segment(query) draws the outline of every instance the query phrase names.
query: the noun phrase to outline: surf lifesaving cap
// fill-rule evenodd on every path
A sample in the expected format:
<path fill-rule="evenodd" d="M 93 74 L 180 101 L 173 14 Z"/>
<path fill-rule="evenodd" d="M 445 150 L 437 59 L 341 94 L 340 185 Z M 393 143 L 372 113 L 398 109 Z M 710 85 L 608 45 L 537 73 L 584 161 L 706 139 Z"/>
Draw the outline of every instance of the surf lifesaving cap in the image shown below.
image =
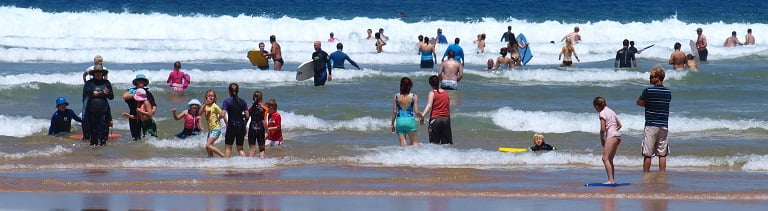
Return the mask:
<path fill-rule="evenodd" d="M 132 83 L 135 87 L 137 84 L 137 80 L 142 80 L 144 81 L 144 85 L 147 86 L 149 85 L 149 81 L 147 77 L 143 74 L 137 74 L 135 79 L 132 82 Z"/>
<path fill-rule="evenodd" d="M 137 88 L 134 95 L 134 100 L 139 101 L 146 101 L 147 99 L 147 95 L 146 91 L 142 88 Z"/>
<path fill-rule="evenodd" d="M 191 99 L 188 103 L 189 106 L 194 105 L 202 106 L 200 105 L 202 105 L 199 100 L 195 99 Z"/>
<path fill-rule="evenodd" d="M 58 97 L 56 100 L 56 107 L 57 107 L 62 104 L 64 104 L 68 106 L 69 104 L 66 99 L 67 98 L 62 97 Z"/>

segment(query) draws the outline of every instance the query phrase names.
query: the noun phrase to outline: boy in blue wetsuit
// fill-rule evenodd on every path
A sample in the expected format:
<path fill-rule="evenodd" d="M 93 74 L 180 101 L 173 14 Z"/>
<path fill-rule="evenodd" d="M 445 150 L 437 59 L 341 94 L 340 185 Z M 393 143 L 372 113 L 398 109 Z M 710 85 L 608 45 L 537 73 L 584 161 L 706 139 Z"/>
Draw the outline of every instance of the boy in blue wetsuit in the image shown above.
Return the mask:
<path fill-rule="evenodd" d="M 339 43 L 335 46 L 337 47 L 337 51 L 331 54 L 330 55 L 330 59 L 332 66 L 332 68 L 337 69 L 345 69 L 344 64 L 345 60 L 350 62 L 350 64 L 351 64 L 359 70 L 360 68 L 348 55 L 342 52 L 343 48 L 343 43 Z"/>
<path fill-rule="evenodd" d="M 81 118 L 75 114 L 73 110 L 66 108 L 69 104 L 64 97 L 60 97 L 56 99 L 56 103 L 57 111 L 54 112 L 51 119 L 51 123 L 49 128 L 48 135 L 59 136 L 63 134 L 69 133 L 71 129 L 71 120 L 75 119 L 74 120 L 78 122 L 82 122 Z"/>

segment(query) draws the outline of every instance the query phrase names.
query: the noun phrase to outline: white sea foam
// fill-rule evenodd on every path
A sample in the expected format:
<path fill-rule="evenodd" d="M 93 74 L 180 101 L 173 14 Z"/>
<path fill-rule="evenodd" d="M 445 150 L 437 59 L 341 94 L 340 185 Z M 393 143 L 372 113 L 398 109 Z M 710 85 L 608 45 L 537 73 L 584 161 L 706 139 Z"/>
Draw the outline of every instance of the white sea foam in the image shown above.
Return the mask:
<path fill-rule="evenodd" d="M 235 16 L 178 16 L 155 13 L 148 14 L 112 13 L 99 11 L 83 12 L 45 12 L 39 9 L 21 8 L 2 6 L 0 12 L 0 41 L 0 61 L 12 62 L 35 61 L 87 62 L 96 54 L 102 54 L 108 62 L 132 63 L 210 60 L 246 60 L 245 51 L 256 48 L 258 42 L 268 43 L 268 36 L 275 34 L 282 47 L 285 61 L 299 63 L 310 59 L 313 41 L 326 39 L 329 32 L 333 32 L 345 45 L 344 51 L 360 64 L 416 64 L 420 61 L 416 53 L 415 41 L 418 35 L 435 36 L 435 31 L 439 26 L 452 41 L 455 36 L 462 39 L 461 45 L 465 50 L 467 63 L 484 65 L 487 59 L 497 57 L 497 51 L 505 44 L 497 41 L 508 25 L 514 25 L 513 32 L 524 33 L 530 42 L 535 55 L 530 64 L 558 64 L 557 56 L 562 45 L 559 40 L 577 25 L 581 28 L 582 42 L 576 45 L 576 50 L 583 62 L 612 60 L 623 39 L 635 40 L 638 48 L 656 43 L 656 46 L 645 51 L 638 57 L 667 60 L 675 42 L 682 42 L 684 51 L 688 51 L 688 41 L 697 37 L 694 31 L 697 27 L 703 27 L 710 40 L 709 50 L 711 60 L 726 59 L 753 55 L 768 56 L 768 40 L 758 39 L 758 45 L 734 48 L 725 48 L 718 45 L 734 30 L 743 33 L 748 28 L 758 31 L 768 31 L 768 24 L 727 24 L 723 23 L 699 24 L 686 23 L 678 20 L 674 17 L 646 23 L 621 23 L 610 20 L 575 24 L 556 21 L 530 22 L 523 20 L 498 20 L 490 18 L 469 22 L 445 21 L 425 21 L 413 23 L 405 23 L 398 19 L 386 19 L 356 18 L 345 20 L 320 18 L 304 20 L 288 17 L 275 18 L 243 15 Z M 381 54 L 375 53 L 373 42 L 360 39 L 367 29 L 373 26 L 385 28 L 390 39 Z M 475 54 L 476 48 L 472 42 L 478 33 L 487 33 L 488 39 L 485 54 Z M 323 42 L 327 52 L 335 50 L 331 44 Z M 438 46 L 438 57 L 443 54 L 445 46 Z M 99 26 L 98 31 L 88 30 L 93 26 Z"/>
<path fill-rule="evenodd" d="M 0 125 L 4 125 L 0 129 L 0 135 L 2 136 L 23 137 L 27 136 L 44 131 L 47 135 L 47 130 L 50 125 L 50 120 L 36 119 L 32 117 L 28 116 L 12 116 L 0 114 Z"/>
<path fill-rule="evenodd" d="M 296 114 L 292 112 L 280 112 L 283 119 L 282 124 L 282 128 L 285 130 L 292 130 L 304 128 L 309 129 L 324 131 L 349 130 L 358 131 L 373 131 L 382 129 L 388 127 L 389 121 L 385 119 L 379 119 L 367 116 L 368 117 L 361 117 L 349 120 L 324 120 L 311 115 L 306 115 Z"/>
<path fill-rule="evenodd" d="M 532 131 L 548 133 L 557 133 L 580 132 L 598 133 L 597 120 L 597 113 L 578 113 L 559 111 L 526 111 L 513 109 L 508 107 L 504 107 L 490 112 L 482 112 L 479 114 L 473 114 L 468 116 L 484 116 L 490 118 L 498 126 L 511 131 Z M 752 128 L 758 128 L 768 130 L 768 122 L 755 120 L 732 120 L 701 118 L 692 118 L 672 114 L 669 119 L 669 124 L 672 131 L 679 132 L 690 132 L 720 129 L 735 130 L 746 130 Z M 644 116 L 641 114 L 631 114 L 617 113 L 623 124 L 621 131 L 642 131 L 644 128 Z"/>
<path fill-rule="evenodd" d="M 55 156 L 63 154 L 67 154 L 72 152 L 73 149 L 60 146 L 61 145 L 57 145 L 46 149 L 34 150 L 28 152 L 10 153 L 0 152 L 0 159 L 22 159 L 34 157 L 46 157 Z"/>

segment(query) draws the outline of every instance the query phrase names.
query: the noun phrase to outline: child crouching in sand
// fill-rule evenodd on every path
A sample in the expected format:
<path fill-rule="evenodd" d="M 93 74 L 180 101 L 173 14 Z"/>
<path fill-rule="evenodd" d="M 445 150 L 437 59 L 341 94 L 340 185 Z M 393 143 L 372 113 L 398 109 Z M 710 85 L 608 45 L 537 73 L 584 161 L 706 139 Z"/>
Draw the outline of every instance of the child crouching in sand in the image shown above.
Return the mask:
<path fill-rule="evenodd" d="M 615 184 L 614 175 L 614 165 L 613 160 L 617 151 L 618 146 L 621 140 L 621 136 L 617 131 L 621 129 L 622 125 L 619 119 L 613 110 L 608 107 L 604 98 L 602 97 L 596 97 L 593 102 L 593 105 L 596 111 L 599 112 L 600 128 L 600 137 L 601 143 L 604 148 L 602 159 L 607 173 L 608 179 L 604 184 Z"/>

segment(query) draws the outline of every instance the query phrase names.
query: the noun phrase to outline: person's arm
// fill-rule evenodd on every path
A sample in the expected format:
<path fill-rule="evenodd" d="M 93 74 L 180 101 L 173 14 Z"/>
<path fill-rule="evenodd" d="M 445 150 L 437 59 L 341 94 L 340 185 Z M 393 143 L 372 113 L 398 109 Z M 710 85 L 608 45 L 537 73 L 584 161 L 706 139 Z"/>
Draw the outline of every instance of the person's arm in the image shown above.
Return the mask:
<path fill-rule="evenodd" d="M 109 100 L 113 100 L 114 99 L 114 95 L 112 86 L 110 82 L 108 81 L 107 80 L 107 85 L 105 89 L 103 91 L 106 96 Z"/>
<path fill-rule="evenodd" d="M 670 57 L 668 61 L 668 62 L 670 65 L 674 65 L 674 60 L 675 56 L 674 52 Z"/>
<path fill-rule="evenodd" d="M 618 64 L 620 59 L 620 56 L 617 52 L 614 64 L 615 69 L 616 68 L 618 68 Z"/>
<path fill-rule="evenodd" d="M 431 49 L 433 56 L 433 64 L 436 64 L 436 53 L 434 47 Z"/>
<path fill-rule="evenodd" d="M 55 120 L 58 112 L 54 112 L 54 113 L 51 118 L 51 121 L 49 126 L 48 135 L 54 135 L 54 130 L 56 125 L 55 124 Z"/>
<path fill-rule="evenodd" d="M 182 111 L 181 113 L 177 115 L 176 113 L 177 109 L 176 108 L 172 108 L 171 110 L 172 116 L 173 116 L 175 120 L 179 120 L 183 118 L 187 113 L 187 110 Z"/>
<path fill-rule="evenodd" d="M 253 104 L 244 111 L 244 120 L 247 125 L 251 117 L 250 114 L 251 107 L 256 106 L 258 105 L 254 104 Z"/>
<path fill-rule="evenodd" d="M 356 64 L 358 63 L 356 63 L 347 55 L 346 54 L 346 59 L 344 59 L 350 62 L 350 64 L 351 64 L 359 70 L 360 69 L 362 69 Z"/>
<path fill-rule="evenodd" d="M 423 121 L 423 117 L 424 115 L 423 113 L 419 111 L 418 106 L 418 95 L 414 94 L 413 93 L 413 97 L 414 105 L 413 106 L 415 114 L 416 114 L 420 121 Z"/>
<path fill-rule="evenodd" d="M 76 114 L 74 112 L 72 109 L 67 109 L 68 113 L 70 117 L 71 118 L 76 121 L 82 123 L 82 119 Z"/>
<path fill-rule="evenodd" d="M 133 99 L 133 95 L 134 94 L 130 93 L 130 89 L 129 91 L 125 91 L 122 96 L 123 99 L 125 100 L 129 100 Z"/>
<path fill-rule="evenodd" d="M 616 119 L 615 118 L 617 125 L 617 131 L 621 129 L 622 128 L 622 124 L 619 118 L 617 116 Z"/>
<path fill-rule="evenodd" d="M 440 80 L 444 79 L 443 78 L 443 76 L 444 70 L 445 68 L 443 64 L 441 64 L 439 69 L 438 70 L 438 74 L 437 74 Z"/>
<path fill-rule="evenodd" d="M 201 133 L 205 132 L 204 127 L 203 128 L 201 118 L 202 117 L 198 116 L 193 117 L 195 118 L 195 122 L 196 126 Z"/>
<path fill-rule="evenodd" d="M 265 127 L 268 127 L 268 118 L 269 114 L 268 112 L 268 108 L 262 107 L 264 110 L 263 114 L 264 116 L 262 121 L 262 125 Z M 261 106 L 260 104 L 259 106 Z"/>
<path fill-rule="evenodd" d="M 434 93 L 433 91 L 429 91 L 428 97 L 428 101 L 424 109 L 423 113 L 424 115 L 429 114 L 429 113 L 432 109 L 432 105 L 434 101 Z M 420 121 L 420 124 L 424 125 L 424 119 L 423 117 Z"/>
<path fill-rule="evenodd" d="M 558 60 L 561 60 L 561 58 L 564 54 L 566 50 L 566 49 L 564 46 L 561 50 L 560 54 L 558 56 Z"/>
<path fill-rule="evenodd" d="M 458 67 L 459 69 L 458 73 L 456 74 L 458 74 L 457 77 L 458 75 L 457 82 L 458 82 L 462 80 L 464 72 L 463 74 L 463 65 Z"/>
<path fill-rule="evenodd" d="M 397 113 L 397 112 L 397 93 L 393 100 L 392 108 L 391 123 L 391 131 L 394 135 L 395 131 L 395 120 Z"/>
<path fill-rule="evenodd" d="M 605 129 L 606 121 L 601 115 L 600 120 L 600 138 L 602 146 L 604 147 L 606 139 L 605 136 L 606 132 Z"/>
<path fill-rule="evenodd" d="M 580 60 L 576 52 L 575 51 L 575 50 L 572 52 L 577 61 L 580 62 Z"/>

